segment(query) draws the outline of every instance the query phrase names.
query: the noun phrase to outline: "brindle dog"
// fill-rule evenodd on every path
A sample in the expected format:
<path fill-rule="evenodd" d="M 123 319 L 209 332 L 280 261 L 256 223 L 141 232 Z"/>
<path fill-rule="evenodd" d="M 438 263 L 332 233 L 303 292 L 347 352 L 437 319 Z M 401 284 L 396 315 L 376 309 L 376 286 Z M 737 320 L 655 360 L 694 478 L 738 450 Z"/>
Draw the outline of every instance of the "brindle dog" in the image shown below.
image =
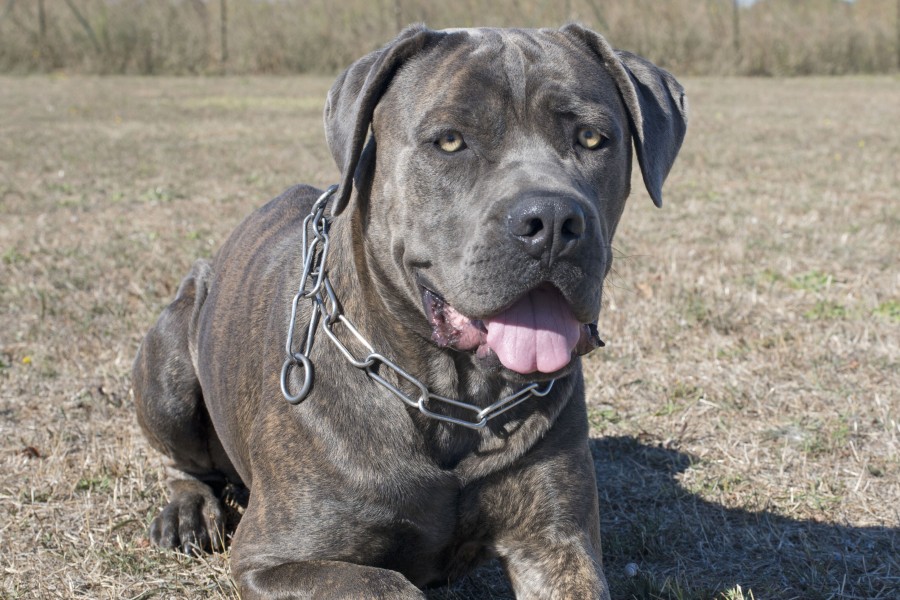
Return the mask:
<path fill-rule="evenodd" d="M 321 332 L 310 354 L 315 380 L 305 402 L 287 404 L 278 385 L 292 300 L 300 279 L 301 224 L 321 190 L 298 185 L 253 213 L 235 231 L 211 262 L 198 261 L 145 339 L 134 365 L 133 383 L 139 421 L 152 445 L 167 457 L 171 501 L 150 526 L 154 543 L 190 552 L 222 545 L 224 484 L 249 488 L 249 501 L 232 543 L 232 570 L 244 598 L 423 598 L 421 587 L 449 581 L 491 556 L 500 558 L 518 598 L 609 598 L 602 567 L 597 492 L 588 434 L 580 355 L 594 346 L 603 281 L 611 266 L 611 243 L 630 188 L 633 143 L 647 189 L 656 205 L 687 128 L 684 89 L 670 74 L 633 54 L 613 50 L 601 36 L 574 24 L 558 30 L 405 30 L 397 39 L 353 64 L 332 86 L 324 113 L 327 140 L 341 173 L 340 188 L 330 202 L 328 274 L 343 311 L 372 345 L 438 394 L 484 407 L 532 382 L 555 381 L 549 396 L 529 399 L 478 430 L 438 421 L 410 407 L 349 362 Z M 302 369 L 289 370 L 288 388 L 300 387 Z M 465 412 L 444 404 L 430 409 L 461 418 Z M 308 323 L 310 310 L 303 302 L 297 322 Z"/>

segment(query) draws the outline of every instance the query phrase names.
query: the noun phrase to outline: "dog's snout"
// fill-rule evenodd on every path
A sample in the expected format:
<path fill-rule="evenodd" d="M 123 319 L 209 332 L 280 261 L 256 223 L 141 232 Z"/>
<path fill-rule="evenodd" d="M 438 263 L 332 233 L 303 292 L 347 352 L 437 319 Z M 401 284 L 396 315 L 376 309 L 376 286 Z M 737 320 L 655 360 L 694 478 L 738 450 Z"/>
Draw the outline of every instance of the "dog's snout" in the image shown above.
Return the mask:
<path fill-rule="evenodd" d="M 525 197 L 514 204 L 508 215 L 508 228 L 511 235 L 522 243 L 526 252 L 533 258 L 552 261 L 574 251 L 584 236 L 586 225 L 585 215 L 578 203 L 573 198 L 556 196 Z"/>

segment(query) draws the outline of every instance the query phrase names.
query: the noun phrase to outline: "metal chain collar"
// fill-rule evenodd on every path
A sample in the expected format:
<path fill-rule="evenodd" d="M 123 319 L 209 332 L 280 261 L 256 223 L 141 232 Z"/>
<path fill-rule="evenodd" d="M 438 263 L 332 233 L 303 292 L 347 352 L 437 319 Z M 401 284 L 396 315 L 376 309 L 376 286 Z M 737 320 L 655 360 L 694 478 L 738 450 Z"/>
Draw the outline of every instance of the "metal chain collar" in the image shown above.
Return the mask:
<path fill-rule="evenodd" d="M 326 335 L 352 366 L 365 371 L 368 376 L 391 392 L 409 406 L 417 409 L 427 417 L 473 429 L 483 429 L 489 420 L 511 409 L 530 398 L 547 396 L 556 380 L 550 380 L 542 390 L 538 383 L 530 383 L 516 393 L 506 396 L 484 408 L 458 400 L 444 397 L 430 392 L 426 385 L 375 350 L 354 325 L 342 312 L 326 272 L 325 266 L 329 248 L 328 221 L 325 217 L 325 205 L 338 186 L 334 184 L 320 196 L 303 222 L 302 243 L 302 260 L 303 268 L 298 291 L 292 300 L 290 321 L 285 348 L 287 357 L 281 370 L 280 380 L 281 390 L 286 400 L 293 405 L 301 403 L 311 391 L 313 377 L 313 367 L 309 358 L 319 323 Z M 302 298 L 311 301 L 310 319 L 305 329 L 305 339 L 301 350 L 293 350 L 298 304 Z M 369 353 L 363 358 L 356 358 L 335 333 L 334 328 L 338 324 L 343 325 Z M 432 411 L 427 405 L 431 401 L 447 404 L 473 413 L 472 420 L 457 418 Z M 405 380 L 419 391 L 416 397 L 409 395 L 379 373 L 379 366 L 390 370 L 401 380 Z M 293 367 L 304 369 L 302 388 L 294 395 L 288 390 L 288 377 Z"/>

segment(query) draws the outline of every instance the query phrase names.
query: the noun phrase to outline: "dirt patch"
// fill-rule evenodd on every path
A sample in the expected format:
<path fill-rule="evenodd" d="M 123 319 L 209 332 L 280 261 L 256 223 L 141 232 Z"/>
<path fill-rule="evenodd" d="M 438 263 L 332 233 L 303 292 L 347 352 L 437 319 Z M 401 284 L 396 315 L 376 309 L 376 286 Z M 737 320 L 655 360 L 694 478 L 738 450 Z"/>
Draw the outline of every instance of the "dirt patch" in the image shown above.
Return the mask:
<path fill-rule="evenodd" d="M 617 256 L 599 329 L 608 346 L 587 360 L 588 395 L 600 487 L 605 564 L 617 598 L 738 598 L 752 590 L 757 598 L 893 598 L 900 595 L 900 283 L 898 276 L 900 91 L 894 78 L 789 80 L 700 79 L 686 82 L 693 109 L 688 139 L 665 190 L 665 209 L 655 210 L 637 175 L 615 246 Z M 314 77 L 185 79 L 31 77 L 0 80 L 0 513 L 1 597 L 131 598 L 235 596 L 224 554 L 191 559 L 148 548 L 146 529 L 164 499 L 159 458 L 142 439 L 134 419 L 127 374 L 139 341 L 196 256 L 209 256 L 244 215 L 294 182 L 329 185 L 337 175 L 324 141 L 320 110 L 330 80 Z M 508 587 L 495 565 L 454 586 L 430 592 L 432 598 L 510 598 Z"/>

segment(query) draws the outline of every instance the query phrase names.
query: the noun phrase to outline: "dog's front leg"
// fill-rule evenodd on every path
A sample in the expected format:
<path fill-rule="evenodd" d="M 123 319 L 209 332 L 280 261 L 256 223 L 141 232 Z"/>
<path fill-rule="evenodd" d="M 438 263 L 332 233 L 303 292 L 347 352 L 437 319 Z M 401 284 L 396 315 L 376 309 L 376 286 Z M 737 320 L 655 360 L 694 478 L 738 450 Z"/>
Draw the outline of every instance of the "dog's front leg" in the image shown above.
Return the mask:
<path fill-rule="evenodd" d="M 597 554 L 589 541 L 578 537 L 567 538 L 550 534 L 546 537 L 536 536 L 529 540 L 519 540 L 511 548 L 501 544 L 497 549 L 516 595 L 517 600 L 564 600 L 568 599 L 609 600 L 609 593 Z"/>
<path fill-rule="evenodd" d="M 559 434 L 570 430 L 562 428 L 548 435 L 541 447 L 518 468 L 513 469 L 483 487 L 480 505 L 494 529 L 493 551 L 499 556 L 511 581 L 517 600 L 609 600 L 609 591 L 603 571 L 597 491 L 592 459 L 586 440 L 575 441 Z"/>
<path fill-rule="evenodd" d="M 398 572 L 337 561 L 321 560 L 278 564 L 274 566 L 249 570 L 239 574 L 237 578 L 243 600 L 270 599 L 312 600 L 345 599 L 378 600 L 424 600 L 423 593 Z"/>

